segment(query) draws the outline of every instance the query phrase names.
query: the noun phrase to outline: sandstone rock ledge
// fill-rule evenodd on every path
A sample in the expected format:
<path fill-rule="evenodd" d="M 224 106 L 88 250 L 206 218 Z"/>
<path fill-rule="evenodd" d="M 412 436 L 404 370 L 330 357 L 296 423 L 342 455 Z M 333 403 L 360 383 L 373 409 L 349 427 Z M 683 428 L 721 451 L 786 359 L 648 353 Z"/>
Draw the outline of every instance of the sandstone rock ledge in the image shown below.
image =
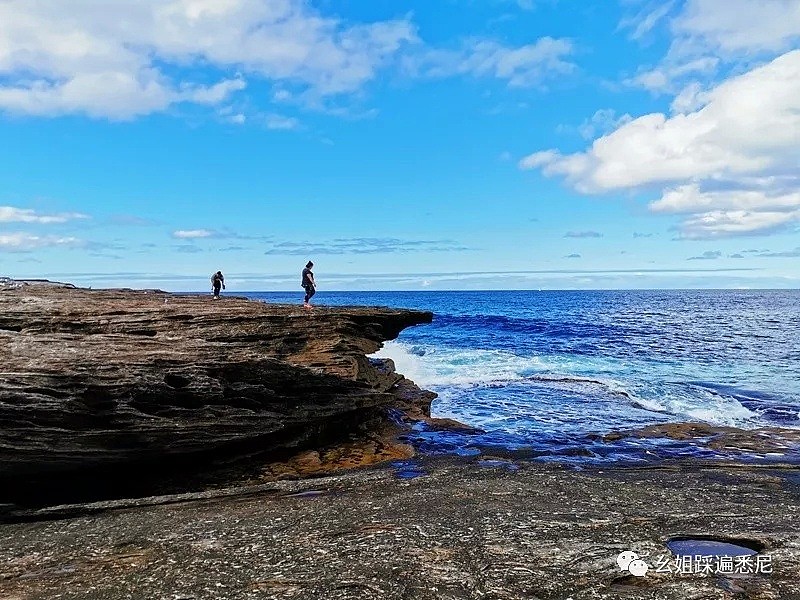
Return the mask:
<path fill-rule="evenodd" d="M 317 600 L 739 600 L 797 600 L 800 596 L 800 480 L 796 470 L 744 468 L 732 464 L 703 466 L 689 462 L 659 467 L 573 471 L 554 465 L 520 462 L 518 471 L 449 459 L 426 465 L 430 474 L 410 480 L 396 479 L 388 468 L 354 470 L 328 478 L 279 482 L 213 496 L 186 497 L 81 507 L 55 513 L 52 520 L 0 525 L 0 598 L 7 600 Z M 721 540 L 750 540 L 772 559 L 773 574 L 726 575 L 649 571 L 643 579 L 622 572 L 615 561 L 618 553 L 632 549 L 654 566 L 659 556 L 669 558 L 668 539 L 699 534 Z"/>
<path fill-rule="evenodd" d="M 208 297 L 172 295 L 161 291 L 104 290 L 95 291 L 42 284 L 3 287 L 0 296 L 0 503 L 49 503 L 90 497 L 104 486 L 127 485 L 124 494 L 135 494 L 135 481 L 144 485 L 168 470 L 202 471 L 209 460 L 282 450 L 290 451 L 343 438 L 352 430 L 380 422 L 387 408 L 408 400 L 409 386 L 418 391 L 423 412 L 433 396 L 414 387 L 385 362 L 380 364 L 366 357 L 407 327 L 432 321 L 432 313 L 378 308 L 314 308 L 275 305 L 229 297 L 214 302 Z"/>

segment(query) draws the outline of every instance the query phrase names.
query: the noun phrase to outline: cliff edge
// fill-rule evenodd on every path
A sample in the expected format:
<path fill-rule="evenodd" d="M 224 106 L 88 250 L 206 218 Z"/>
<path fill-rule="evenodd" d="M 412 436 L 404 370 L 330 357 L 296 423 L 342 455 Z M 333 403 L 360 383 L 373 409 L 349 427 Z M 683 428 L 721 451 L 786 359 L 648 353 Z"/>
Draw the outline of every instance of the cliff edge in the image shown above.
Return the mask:
<path fill-rule="evenodd" d="M 33 283 L 0 290 L 0 491 L 0 502 L 48 502 L 65 489 L 150 479 L 171 468 L 189 472 L 212 460 L 276 451 L 291 451 L 340 439 L 356 429 L 384 419 L 387 408 L 407 401 L 410 383 L 394 372 L 393 365 L 366 357 L 407 327 L 432 321 L 432 313 L 380 308 L 302 308 L 229 297 L 213 302 L 209 297 L 174 295 L 159 291 L 89 290 Z M 418 390 L 423 412 L 433 395 Z"/>

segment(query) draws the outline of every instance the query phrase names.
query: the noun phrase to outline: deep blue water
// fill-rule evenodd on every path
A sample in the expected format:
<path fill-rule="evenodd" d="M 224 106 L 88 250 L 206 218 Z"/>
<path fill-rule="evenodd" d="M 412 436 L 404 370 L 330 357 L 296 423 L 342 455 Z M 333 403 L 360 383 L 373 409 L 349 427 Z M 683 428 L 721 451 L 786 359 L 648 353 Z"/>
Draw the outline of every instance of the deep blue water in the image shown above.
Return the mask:
<path fill-rule="evenodd" d="M 483 429 L 484 435 L 444 434 L 418 429 L 411 440 L 427 452 L 490 453 L 492 448 L 519 450 L 544 460 L 599 461 L 658 459 L 673 456 L 716 456 L 693 443 L 658 440 L 624 440 L 611 444 L 596 439 L 600 434 L 658 423 L 694 421 L 752 429 L 766 426 L 800 428 L 800 291 L 796 290 L 690 291 L 362 292 L 318 293 L 314 300 L 321 305 L 378 305 L 432 310 L 435 315 L 433 324 L 409 329 L 378 354 L 394 358 L 399 372 L 440 396 L 433 404 L 433 415 L 451 417 Z M 249 295 L 270 302 L 301 302 L 301 294 L 263 293 Z M 782 460 L 788 456 L 756 456 L 747 458 Z"/>

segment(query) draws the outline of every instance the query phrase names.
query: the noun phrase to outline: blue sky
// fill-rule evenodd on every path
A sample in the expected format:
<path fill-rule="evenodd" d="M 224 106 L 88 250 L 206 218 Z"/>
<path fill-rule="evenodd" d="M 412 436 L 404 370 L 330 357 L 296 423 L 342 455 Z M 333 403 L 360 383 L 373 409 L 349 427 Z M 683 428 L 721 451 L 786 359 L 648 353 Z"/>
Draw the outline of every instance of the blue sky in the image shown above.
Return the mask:
<path fill-rule="evenodd" d="M 0 0 L 0 275 L 53 278 L 89 285 L 205 290 L 210 273 L 222 268 L 233 290 L 299 290 L 299 269 L 312 258 L 321 289 L 659 288 L 664 287 L 799 287 L 800 261 L 800 0 L 673 0 L 467 0 L 346 2 L 342 0 L 117 0 L 113 10 L 99 0 Z"/>

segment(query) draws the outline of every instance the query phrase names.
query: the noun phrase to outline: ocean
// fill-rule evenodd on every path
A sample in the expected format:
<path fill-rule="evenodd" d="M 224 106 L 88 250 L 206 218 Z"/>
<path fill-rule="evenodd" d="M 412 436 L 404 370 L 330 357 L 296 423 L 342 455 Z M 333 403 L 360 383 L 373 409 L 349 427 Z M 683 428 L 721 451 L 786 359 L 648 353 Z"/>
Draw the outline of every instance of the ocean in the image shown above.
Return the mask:
<path fill-rule="evenodd" d="M 472 454 L 511 451 L 539 460 L 582 462 L 650 461 L 676 457 L 721 458 L 719 454 L 695 440 L 640 439 L 626 438 L 612 442 L 602 441 L 603 434 L 663 423 L 697 422 L 748 429 L 764 427 L 800 428 L 800 290 L 679 290 L 653 291 L 319 292 L 314 300 L 318 305 L 374 305 L 430 310 L 435 316 L 432 324 L 408 329 L 376 355 L 393 359 L 399 372 L 440 396 L 432 403 L 433 416 L 449 417 L 481 429 L 481 434 L 431 431 L 420 425 L 408 437 L 422 452 Z M 301 303 L 302 293 L 251 293 L 245 295 L 268 302 Z M 742 454 L 744 460 L 787 460 L 790 456 Z"/>

